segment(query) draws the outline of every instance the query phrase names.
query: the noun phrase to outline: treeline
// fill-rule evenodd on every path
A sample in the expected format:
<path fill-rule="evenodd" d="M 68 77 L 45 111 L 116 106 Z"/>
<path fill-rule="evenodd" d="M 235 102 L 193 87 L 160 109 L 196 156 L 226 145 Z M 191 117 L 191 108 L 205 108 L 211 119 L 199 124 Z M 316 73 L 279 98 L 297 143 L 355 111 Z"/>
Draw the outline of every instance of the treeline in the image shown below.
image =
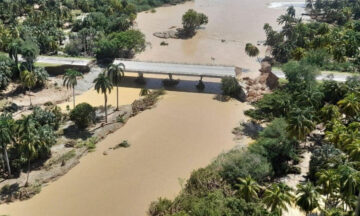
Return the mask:
<path fill-rule="evenodd" d="M 357 198 L 360 194 L 360 174 L 359 169 L 360 153 L 360 79 L 355 77 L 344 83 L 340 83 L 330 80 L 318 84 L 315 79 L 319 69 L 303 61 L 293 61 L 282 66 L 288 82 L 272 93 L 266 95 L 259 101 L 254 104 L 255 108 L 245 112 L 257 122 L 267 123 L 267 127 L 256 136 L 256 141 L 246 149 L 236 149 L 221 155 L 209 166 L 193 172 L 180 194 L 174 200 L 162 199 L 152 203 L 149 209 L 149 215 L 154 216 L 194 216 L 211 215 L 215 216 L 230 215 L 282 215 L 290 205 L 296 205 L 303 211 L 308 214 L 315 211 L 327 216 L 342 216 L 355 215 L 355 210 L 359 204 Z M 298 184 L 295 190 L 282 183 L 277 183 L 279 178 L 290 173 L 300 173 L 299 168 L 295 166 L 300 162 L 300 153 L 304 150 L 300 143 L 311 140 L 313 144 L 309 147 L 313 153 L 306 182 Z M 318 127 L 323 127 L 324 133 L 320 132 L 311 133 Z"/>
<path fill-rule="evenodd" d="M 278 23 L 282 25 L 281 31 L 275 31 L 268 23 L 263 26 L 267 36 L 265 44 L 271 46 L 271 52 L 275 60 L 281 63 L 285 63 L 291 60 L 298 60 L 305 59 L 310 63 L 319 67 L 323 70 L 330 70 L 356 72 L 360 70 L 360 55 L 358 47 L 360 46 L 360 23 L 357 11 L 358 7 L 350 8 L 346 6 L 347 4 L 340 2 L 358 2 L 356 1 L 322 1 L 320 0 L 313 3 L 308 2 L 308 7 L 312 14 L 325 14 L 329 13 L 328 17 L 332 17 L 336 20 L 325 19 L 316 19 L 304 22 L 301 18 L 299 19 L 295 17 L 295 9 L 292 7 L 288 8 L 287 13 L 278 17 Z M 338 9 L 329 9 L 330 5 L 337 5 Z M 339 13 L 339 16 L 331 15 L 333 13 Z"/>
<path fill-rule="evenodd" d="M 128 58 L 141 51 L 145 48 L 145 36 L 140 32 L 132 29 L 138 11 L 164 4 L 174 4 L 185 0 L 155 0 L 143 1 L 109 0 L 52 0 L 48 1 L 40 0 L 16 0 L 12 1 L 0 1 L 0 50 L 9 53 L 13 45 L 22 41 L 33 41 L 39 48 L 40 54 L 57 54 L 62 51 L 71 56 L 94 56 L 101 60 L 106 60 L 118 57 Z M 104 54 L 111 51 L 108 55 Z"/>

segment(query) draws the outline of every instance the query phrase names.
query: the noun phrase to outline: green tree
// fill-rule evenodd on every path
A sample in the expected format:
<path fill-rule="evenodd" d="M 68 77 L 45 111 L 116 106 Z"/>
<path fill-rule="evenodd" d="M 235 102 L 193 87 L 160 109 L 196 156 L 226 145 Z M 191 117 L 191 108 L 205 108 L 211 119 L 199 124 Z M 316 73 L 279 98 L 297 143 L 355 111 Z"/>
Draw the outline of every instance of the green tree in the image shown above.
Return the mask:
<path fill-rule="evenodd" d="M 322 194 L 326 195 L 326 201 L 327 205 L 329 203 L 330 199 L 334 197 L 335 193 L 337 193 L 340 186 L 339 177 L 340 179 L 340 177 L 337 171 L 333 169 L 323 169 L 316 174 L 318 179 L 317 184 L 321 186 L 321 190 Z"/>
<path fill-rule="evenodd" d="M 238 178 L 239 183 L 235 185 L 238 187 L 238 192 L 243 199 L 247 202 L 249 202 L 258 198 L 258 194 L 260 190 L 260 186 L 257 183 L 251 176 L 248 176 L 244 178 Z"/>
<path fill-rule="evenodd" d="M 255 56 L 259 55 L 259 49 L 254 45 L 250 43 L 247 43 L 245 47 L 245 52 L 246 52 L 248 56 L 253 57 L 257 57 Z"/>
<path fill-rule="evenodd" d="M 111 93 L 111 91 L 113 87 L 113 85 L 110 80 L 109 77 L 106 76 L 105 73 L 100 73 L 98 77 L 94 80 L 95 88 L 95 90 L 99 93 L 100 91 L 103 95 L 104 93 L 104 100 L 105 118 L 105 123 L 107 123 L 107 92 Z"/>
<path fill-rule="evenodd" d="M 11 115 L 5 114 L 1 114 L 0 117 L 0 140 L 1 146 L 5 160 L 9 176 L 10 178 L 11 174 L 11 171 L 9 159 L 7 150 L 8 146 L 8 145 L 12 143 L 14 139 L 13 134 L 13 130 L 12 130 L 14 123 L 14 122 Z"/>
<path fill-rule="evenodd" d="M 318 188 L 315 187 L 311 182 L 307 182 L 307 183 L 297 185 L 297 189 L 296 194 L 297 194 L 296 203 L 302 210 L 306 212 L 306 215 L 309 215 L 312 211 L 318 207 L 319 207 L 320 194 L 318 192 Z"/>
<path fill-rule="evenodd" d="M 31 41 L 25 41 L 23 44 L 22 42 L 21 51 L 22 56 L 25 60 L 26 66 L 25 64 L 26 69 L 32 72 L 34 69 L 34 64 L 38 55 L 39 55 L 39 48 L 36 43 L 35 43 Z"/>
<path fill-rule="evenodd" d="M 338 172 L 340 176 L 340 183 L 341 181 L 340 188 L 340 193 L 342 198 L 347 205 L 347 206 L 352 207 L 353 203 L 353 200 L 355 200 L 355 194 L 357 193 L 360 186 L 360 175 L 359 171 L 355 169 L 351 166 L 347 164 L 339 166 L 338 171 Z M 346 206 L 344 208 L 345 211 L 348 210 Z"/>
<path fill-rule="evenodd" d="M 72 69 L 68 69 L 63 77 L 63 86 L 66 86 L 68 88 L 72 88 L 73 92 L 73 108 L 75 108 L 75 87 L 77 84 L 77 79 L 83 77 L 82 73 L 81 73 L 77 71 Z"/>
<path fill-rule="evenodd" d="M 282 215 L 283 210 L 287 211 L 288 209 L 287 205 L 290 205 L 294 197 L 293 198 L 292 192 L 291 194 L 292 189 L 283 183 L 274 183 L 267 189 L 266 190 L 263 197 L 263 201 L 272 212 L 276 212 Z"/>
<path fill-rule="evenodd" d="M 195 10 L 191 9 L 189 9 L 183 16 L 182 18 L 183 30 L 185 34 L 185 36 L 193 36 L 195 33 L 196 29 L 200 27 L 200 26 L 208 23 L 208 18 L 205 14 L 196 12 Z"/>
<path fill-rule="evenodd" d="M 112 83 L 112 84 L 116 86 L 117 108 L 115 109 L 119 110 L 119 103 L 118 86 L 121 80 L 125 75 L 124 73 L 125 69 L 125 65 L 121 63 L 119 64 L 112 64 L 108 67 L 106 72 L 108 77 L 109 77 Z"/>
<path fill-rule="evenodd" d="M 31 94 L 31 92 L 30 94 L 32 88 L 35 87 L 35 86 L 37 82 L 36 76 L 34 72 L 27 70 L 25 70 L 21 72 L 20 76 L 22 84 L 28 89 L 29 93 L 30 103 L 30 107 L 32 107 Z"/>
<path fill-rule="evenodd" d="M 81 129 L 85 129 L 87 127 L 91 124 L 95 122 L 96 114 L 94 109 L 90 104 L 86 103 L 81 103 L 77 105 L 76 106 L 70 113 L 70 120 L 74 121 L 77 126 Z"/>
<path fill-rule="evenodd" d="M 20 39 L 16 39 L 12 41 L 8 46 L 8 51 L 9 57 L 13 59 L 15 61 L 15 65 L 18 66 L 19 60 L 18 61 L 18 56 L 21 52 L 21 48 L 23 41 Z"/>
<path fill-rule="evenodd" d="M 349 117 L 355 117 L 359 115 L 360 115 L 360 98 L 359 93 L 350 93 L 343 99 L 338 102 L 338 106 L 339 106 L 341 112 L 345 114 Z"/>
<path fill-rule="evenodd" d="M 288 128 L 287 128 L 290 134 L 300 140 L 304 140 L 309 133 L 313 130 L 315 129 L 315 124 L 312 115 L 311 111 L 308 109 L 295 108 L 290 111 L 289 116 L 287 119 L 288 124 Z"/>
<path fill-rule="evenodd" d="M 36 123 L 32 118 L 31 116 L 23 116 L 23 118 L 17 123 L 16 128 L 17 134 L 18 132 L 20 147 L 21 151 L 22 151 L 27 159 L 27 176 L 25 184 L 26 187 L 28 184 L 28 182 L 30 170 L 30 162 L 36 157 L 38 153 L 37 149 L 38 149 L 40 145 L 44 144 L 41 140 L 39 135 L 37 132 L 36 127 Z"/>

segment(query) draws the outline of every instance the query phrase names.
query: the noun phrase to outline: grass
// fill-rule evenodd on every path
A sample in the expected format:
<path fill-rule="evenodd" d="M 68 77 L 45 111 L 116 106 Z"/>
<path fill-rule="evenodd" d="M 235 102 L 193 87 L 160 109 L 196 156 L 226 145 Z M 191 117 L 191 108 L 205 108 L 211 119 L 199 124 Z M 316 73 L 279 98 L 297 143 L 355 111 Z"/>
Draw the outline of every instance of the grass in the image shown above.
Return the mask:
<path fill-rule="evenodd" d="M 78 16 L 82 14 L 82 12 L 79 8 L 78 10 L 71 10 L 71 14 L 75 16 Z"/>
<path fill-rule="evenodd" d="M 98 138 L 95 136 L 93 137 L 91 137 L 84 141 L 80 141 L 74 146 L 77 148 L 86 147 L 86 148 L 89 152 L 93 152 L 94 151 L 96 147 L 96 143 L 98 142 Z"/>
<path fill-rule="evenodd" d="M 61 66 L 61 64 L 57 64 L 47 63 L 36 62 L 35 65 L 35 66 L 40 67 L 56 67 Z"/>
<path fill-rule="evenodd" d="M 69 160 L 76 156 L 76 153 L 74 149 L 72 150 L 67 152 L 60 156 L 60 157 L 52 159 L 45 165 L 45 169 L 49 169 L 54 165 L 60 163 L 64 163 Z"/>

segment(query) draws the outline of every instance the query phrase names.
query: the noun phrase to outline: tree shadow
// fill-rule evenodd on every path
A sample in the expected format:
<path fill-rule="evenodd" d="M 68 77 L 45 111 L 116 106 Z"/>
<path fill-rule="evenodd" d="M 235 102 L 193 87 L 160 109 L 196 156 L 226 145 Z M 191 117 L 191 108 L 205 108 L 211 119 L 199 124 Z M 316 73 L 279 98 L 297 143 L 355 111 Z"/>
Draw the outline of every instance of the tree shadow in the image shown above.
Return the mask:
<path fill-rule="evenodd" d="M 79 129 L 76 125 L 70 125 L 70 126 L 64 129 L 64 137 L 68 138 L 69 139 L 80 139 L 85 140 L 91 137 L 94 134 L 89 131 L 85 129 L 83 130 Z"/>

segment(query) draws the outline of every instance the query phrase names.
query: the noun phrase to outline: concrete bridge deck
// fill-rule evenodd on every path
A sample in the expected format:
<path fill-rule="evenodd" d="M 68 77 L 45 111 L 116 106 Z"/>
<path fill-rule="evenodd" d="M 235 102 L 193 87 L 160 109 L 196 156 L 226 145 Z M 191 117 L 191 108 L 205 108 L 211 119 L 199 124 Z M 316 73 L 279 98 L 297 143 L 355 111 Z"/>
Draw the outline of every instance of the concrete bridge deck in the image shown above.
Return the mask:
<path fill-rule="evenodd" d="M 227 76 L 234 77 L 241 73 L 241 69 L 237 67 L 233 66 L 208 65 L 192 64 L 169 63 L 157 62 L 150 62 L 134 61 L 118 59 L 113 62 L 115 64 L 124 63 L 126 72 L 131 72 L 145 74 L 152 74 L 175 75 L 189 76 L 208 77 L 212 77 L 219 78 Z"/>

